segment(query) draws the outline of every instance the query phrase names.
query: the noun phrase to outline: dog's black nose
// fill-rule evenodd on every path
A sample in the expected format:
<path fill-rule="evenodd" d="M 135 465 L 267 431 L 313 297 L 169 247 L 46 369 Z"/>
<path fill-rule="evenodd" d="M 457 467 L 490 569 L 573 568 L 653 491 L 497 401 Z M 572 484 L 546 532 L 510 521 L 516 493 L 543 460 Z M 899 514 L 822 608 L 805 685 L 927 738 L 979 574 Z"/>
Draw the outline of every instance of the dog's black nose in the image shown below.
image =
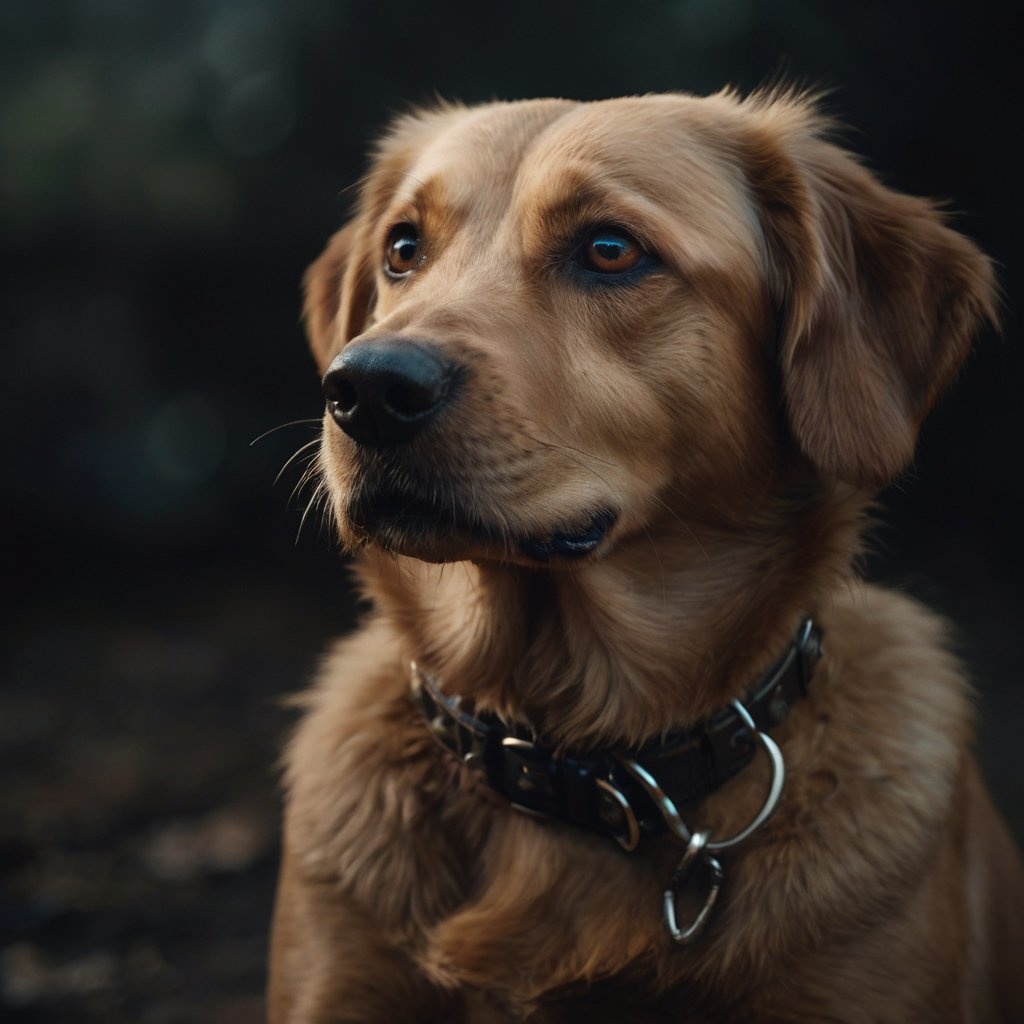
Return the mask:
<path fill-rule="evenodd" d="M 323 389 L 330 415 L 346 433 L 359 443 L 375 447 L 389 447 L 411 440 L 435 418 L 450 397 L 455 367 L 427 345 L 410 339 L 386 338 L 358 342 L 345 348 L 332 363 L 323 379 Z"/>

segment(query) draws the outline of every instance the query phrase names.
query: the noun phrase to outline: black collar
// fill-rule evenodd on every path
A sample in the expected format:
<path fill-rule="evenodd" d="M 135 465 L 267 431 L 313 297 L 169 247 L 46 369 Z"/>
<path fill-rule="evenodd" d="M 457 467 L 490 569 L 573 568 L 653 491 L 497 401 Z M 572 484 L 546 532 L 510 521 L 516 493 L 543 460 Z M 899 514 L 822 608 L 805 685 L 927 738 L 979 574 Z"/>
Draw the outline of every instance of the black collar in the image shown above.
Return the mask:
<path fill-rule="evenodd" d="M 520 810 L 558 819 L 617 840 L 625 849 L 632 850 L 642 838 L 663 834 L 668 826 L 649 785 L 644 785 L 636 772 L 637 765 L 677 807 L 706 798 L 754 759 L 756 739 L 733 706 L 725 707 L 700 725 L 630 751 L 611 751 L 582 755 L 556 754 L 551 746 L 520 728 L 510 727 L 495 715 L 471 712 L 463 707 L 461 699 L 443 694 L 432 679 L 413 663 L 413 695 L 437 739 L 478 773 L 489 787 Z M 781 723 L 794 702 L 805 695 L 816 663 L 821 656 L 821 632 L 809 617 L 803 621 L 791 645 L 750 691 L 744 705 L 758 731 L 765 732 Z"/>

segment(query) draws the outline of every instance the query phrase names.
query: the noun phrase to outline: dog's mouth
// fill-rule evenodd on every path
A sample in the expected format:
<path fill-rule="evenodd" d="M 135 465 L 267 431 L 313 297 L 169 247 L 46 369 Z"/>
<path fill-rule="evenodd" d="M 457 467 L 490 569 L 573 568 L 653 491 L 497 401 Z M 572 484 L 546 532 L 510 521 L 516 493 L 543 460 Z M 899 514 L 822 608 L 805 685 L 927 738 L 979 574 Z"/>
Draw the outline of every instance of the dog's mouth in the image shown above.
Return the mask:
<path fill-rule="evenodd" d="M 465 504 L 448 496 L 427 496 L 413 491 L 359 487 L 352 496 L 347 507 L 347 520 L 361 540 L 378 545 L 386 550 L 435 562 L 457 561 L 469 558 L 488 558 L 535 563 L 581 560 L 597 552 L 617 518 L 614 511 L 606 507 L 581 513 L 575 522 L 560 523 L 548 530 L 518 531 L 467 510 Z"/>
<path fill-rule="evenodd" d="M 553 558 L 576 559 L 584 558 L 597 550 L 604 540 L 608 531 L 615 522 L 616 516 L 610 509 L 602 508 L 592 515 L 589 523 L 584 530 L 558 530 L 543 537 L 526 537 L 520 540 L 518 546 L 521 553 L 537 561 L 548 562 Z"/>

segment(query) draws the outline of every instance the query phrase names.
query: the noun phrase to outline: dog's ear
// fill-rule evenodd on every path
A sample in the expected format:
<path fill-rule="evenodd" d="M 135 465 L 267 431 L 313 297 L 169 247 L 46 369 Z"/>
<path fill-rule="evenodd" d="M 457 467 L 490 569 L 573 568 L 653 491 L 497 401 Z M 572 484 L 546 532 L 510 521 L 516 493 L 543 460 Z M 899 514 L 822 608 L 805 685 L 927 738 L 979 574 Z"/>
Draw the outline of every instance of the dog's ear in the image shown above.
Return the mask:
<path fill-rule="evenodd" d="M 334 356 L 347 341 L 362 331 L 372 299 L 373 282 L 362 260 L 358 259 L 355 252 L 359 238 L 359 224 L 354 220 L 334 234 L 321 254 L 307 270 L 304 279 L 304 304 L 303 315 L 310 346 L 320 371 L 324 372 Z"/>
<path fill-rule="evenodd" d="M 749 178 L 761 211 L 770 285 L 781 316 L 779 357 L 784 398 L 790 428 L 805 455 L 827 476 L 874 488 L 891 481 L 910 462 L 921 421 L 959 368 L 982 321 L 995 321 L 993 272 L 988 259 L 968 240 L 948 227 L 934 204 L 887 189 L 848 153 L 821 138 L 821 122 L 810 106 L 792 102 L 763 110 L 751 153 Z"/>

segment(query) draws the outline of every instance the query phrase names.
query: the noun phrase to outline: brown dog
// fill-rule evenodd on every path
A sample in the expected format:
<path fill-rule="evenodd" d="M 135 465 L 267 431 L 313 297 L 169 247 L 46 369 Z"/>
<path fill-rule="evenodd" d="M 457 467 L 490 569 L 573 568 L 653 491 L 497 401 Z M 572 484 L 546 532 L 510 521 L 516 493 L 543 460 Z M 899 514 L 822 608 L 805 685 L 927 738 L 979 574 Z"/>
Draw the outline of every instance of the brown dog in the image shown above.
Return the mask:
<path fill-rule="evenodd" d="M 968 689 L 936 617 L 907 598 L 857 583 L 852 566 L 871 493 L 908 464 L 921 420 L 962 363 L 978 323 L 993 316 L 990 263 L 927 202 L 888 190 L 825 136 L 829 126 L 801 95 L 670 95 L 587 103 L 552 100 L 439 109 L 399 119 L 380 146 L 355 216 L 308 272 L 306 319 L 328 398 L 320 461 L 325 492 L 375 611 L 328 659 L 288 754 L 285 846 L 273 941 L 270 1011 L 273 1022 L 578 1021 L 1022 1021 L 1024 886 L 1016 853 L 985 792 L 972 756 Z"/>

